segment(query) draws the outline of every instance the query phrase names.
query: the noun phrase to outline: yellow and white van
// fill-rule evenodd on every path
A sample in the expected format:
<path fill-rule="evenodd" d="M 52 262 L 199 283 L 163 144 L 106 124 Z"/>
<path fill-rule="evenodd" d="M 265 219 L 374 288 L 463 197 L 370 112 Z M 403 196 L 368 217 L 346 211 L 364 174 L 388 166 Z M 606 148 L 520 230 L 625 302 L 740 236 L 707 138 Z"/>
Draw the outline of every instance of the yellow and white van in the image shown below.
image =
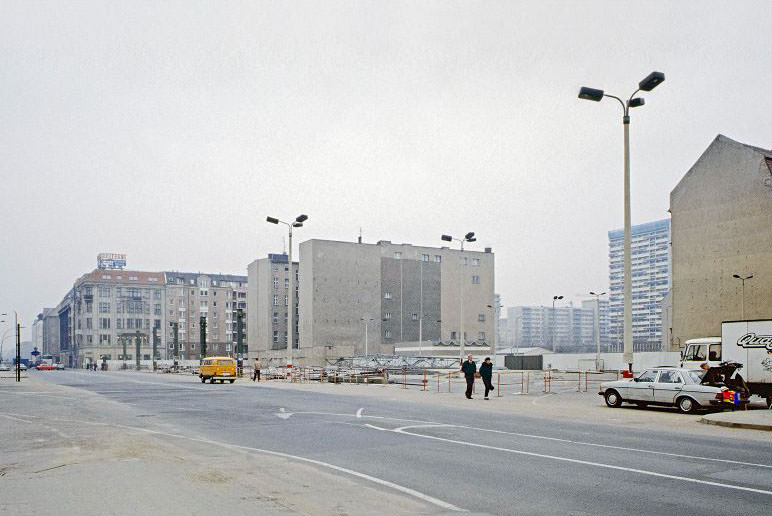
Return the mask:
<path fill-rule="evenodd" d="M 228 357 L 208 357 L 203 360 L 200 367 L 199 376 L 203 384 L 209 379 L 212 384 L 216 381 L 223 383 L 227 381 L 234 383 L 237 373 L 237 364 L 235 359 Z"/>

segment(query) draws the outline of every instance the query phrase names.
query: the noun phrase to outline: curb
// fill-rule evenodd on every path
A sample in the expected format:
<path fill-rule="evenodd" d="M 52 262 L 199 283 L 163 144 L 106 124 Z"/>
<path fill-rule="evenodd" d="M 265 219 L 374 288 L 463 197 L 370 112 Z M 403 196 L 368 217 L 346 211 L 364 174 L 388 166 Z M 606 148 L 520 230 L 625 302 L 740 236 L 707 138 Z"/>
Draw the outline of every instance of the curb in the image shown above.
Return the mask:
<path fill-rule="evenodd" d="M 772 424 L 741 423 L 728 421 L 719 421 L 707 419 L 703 417 L 698 420 L 698 422 L 706 424 L 735 428 L 749 429 L 765 431 L 769 431 L 772 432 Z"/>

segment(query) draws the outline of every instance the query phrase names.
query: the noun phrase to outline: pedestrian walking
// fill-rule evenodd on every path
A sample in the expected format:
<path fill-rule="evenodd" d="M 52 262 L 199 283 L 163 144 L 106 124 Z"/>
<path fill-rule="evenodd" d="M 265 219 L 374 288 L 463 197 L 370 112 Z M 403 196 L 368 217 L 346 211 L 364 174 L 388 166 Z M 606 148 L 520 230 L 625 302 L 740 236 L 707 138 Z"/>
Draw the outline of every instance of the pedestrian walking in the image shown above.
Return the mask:
<path fill-rule="evenodd" d="M 258 358 L 255 358 L 254 365 L 253 378 L 252 376 L 253 383 L 256 379 L 258 383 L 260 380 L 260 374 L 261 364 Z"/>
<path fill-rule="evenodd" d="M 467 399 L 472 399 L 472 393 L 474 382 L 476 372 L 477 374 L 477 369 L 476 364 L 473 360 L 472 354 L 469 354 L 466 361 L 463 362 L 461 366 L 461 371 L 464 373 L 467 385 L 467 388 L 465 394 Z"/>
<path fill-rule="evenodd" d="M 485 392 L 484 399 L 487 400 L 489 399 L 488 394 L 495 389 L 492 384 L 492 370 L 493 366 L 490 357 L 486 357 L 481 365 L 480 364 L 479 373 L 485 386 Z"/>

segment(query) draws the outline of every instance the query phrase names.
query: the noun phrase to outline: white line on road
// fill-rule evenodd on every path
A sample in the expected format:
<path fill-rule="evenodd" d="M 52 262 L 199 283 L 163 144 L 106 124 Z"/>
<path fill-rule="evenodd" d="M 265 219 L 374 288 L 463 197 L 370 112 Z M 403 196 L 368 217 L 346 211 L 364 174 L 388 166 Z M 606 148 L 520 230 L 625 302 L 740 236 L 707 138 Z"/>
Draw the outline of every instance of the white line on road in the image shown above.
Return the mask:
<path fill-rule="evenodd" d="M 359 408 L 356 412 L 356 414 L 355 414 L 357 418 L 361 418 L 362 416 L 363 408 Z"/>
<path fill-rule="evenodd" d="M 147 433 L 155 435 L 187 440 L 206 444 L 215 445 L 230 449 L 237 449 L 266 454 L 308 463 L 334 470 L 352 476 L 357 477 L 388 488 L 401 492 L 446 510 L 465 512 L 465 510 L 439 499 L 407 487 L 376 477 L 319 460 L 304 457 L 275 451 L 227 443 L 201 438 L 193 437 L 126 425 L 51 417 L 50 419 L 59 421 L 102 426 L 108 426 Z"/>
<path fill-rule="evenodd" d="M 560 461 L 628 472 L 657 477 L 683 481 L 700 484 L 768 495 L 772 495 L 772 491 L 765 490 L 698 479 L 661 473 L 645 470 L 571 458 L 525 451 L 458 440 L 409 432 L 399 429 L 390 430 L 388 429 L 380 429 L 405 435 L 462 445 L 516 454 Z"/>

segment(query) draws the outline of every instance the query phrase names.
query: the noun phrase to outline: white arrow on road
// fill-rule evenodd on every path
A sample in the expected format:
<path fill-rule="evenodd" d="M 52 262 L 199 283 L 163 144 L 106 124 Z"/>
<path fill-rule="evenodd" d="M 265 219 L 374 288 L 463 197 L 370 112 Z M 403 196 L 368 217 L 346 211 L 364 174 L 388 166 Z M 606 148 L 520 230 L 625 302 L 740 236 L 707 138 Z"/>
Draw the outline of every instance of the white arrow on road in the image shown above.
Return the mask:
<path fill-rule="evenodd" d="M 286 420 L 290 418 L 290 417 L 294 414 L 290 412 L 286 412 L 284 408 L 282 406 L 279 410 L 279 412 L 275 414 L 278 417 Z"/>

